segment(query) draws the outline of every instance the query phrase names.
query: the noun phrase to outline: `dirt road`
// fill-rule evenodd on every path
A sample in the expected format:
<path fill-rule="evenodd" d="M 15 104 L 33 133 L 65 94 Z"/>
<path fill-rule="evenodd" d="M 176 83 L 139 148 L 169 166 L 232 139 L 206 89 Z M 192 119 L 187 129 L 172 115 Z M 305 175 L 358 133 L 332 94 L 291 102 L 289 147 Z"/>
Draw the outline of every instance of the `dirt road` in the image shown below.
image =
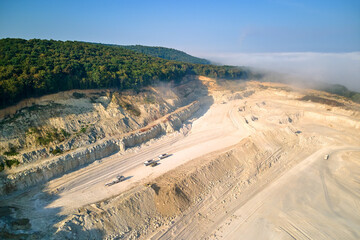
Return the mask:
<path fill-rule="evenodd" d="M 51 208 L 61 207 L 65 212 L 84 205 L 90 203 L 102 200 L 110 197 L 128 189 L 140 183 L 144 183 L 188 161 L 214 151 L 222 149 L 237 143 L 249 134 L 249 130 L 238 123 L 241 119 L 237 112 L 240 101 L 233 101 L 227 104 L 213 104 L 207 112 L 193 123 L 191 131 L 186 137 L 178 132 L 164 137 L 149 145 L 129 151 L 122 155 L 117 154 L 103 159 L 77 171 L 65 175 L 49 182 L 48 187 L 49 192 L 58 192 L 59 198 L 46 207 Z M 173 155 L 160 161 L 160 165 L 153 167 L 145 167 L 142 163 L 147 160 L 154 158 L 163 153 L 169 153 Z M 104 187 L 105 183 L 118 174 L 122 174 L 128 179 L 125 181 L 110 187 Z"/>

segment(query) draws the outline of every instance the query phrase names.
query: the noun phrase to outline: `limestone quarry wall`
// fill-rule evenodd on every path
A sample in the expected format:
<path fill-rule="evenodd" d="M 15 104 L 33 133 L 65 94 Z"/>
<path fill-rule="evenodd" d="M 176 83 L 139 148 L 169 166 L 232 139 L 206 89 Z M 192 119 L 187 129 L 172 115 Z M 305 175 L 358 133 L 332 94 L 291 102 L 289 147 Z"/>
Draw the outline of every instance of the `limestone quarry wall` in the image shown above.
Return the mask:
<path fill-rule="evenodd" d="M 62 174 L 75 168 L 85 164 L 90 163 L 96 160 L 110 155 L 114 153 L 120 149 L 115 140 L 108 140 L 88 148 L 80 149 L 71 153 L 52 159 L 36 166 L 7 176 L 3 178 L 0 184 L 0 196 L 13 191 L 24 189 L 51 178 Z"/>
<path fill-rule="evenodd" d="M 24 101 L 15 106 L 0 110 L 0 166 L 10 159 L 18 161 L 20 166 L 31 164 L 55 157 L 60 152 L 69 152 L 93 144 L 107 138 L 126 134 L 146 126 L 164 116 L 171 113 L 184 106 L 207 95 L 207 90 L 199 81 L 193 78 L 189 79 L 185 78 L 180 84 L 169 83 L 143 89 L 139 92 L 130 91 L 117 91 L 113 89 L 99 90 L 77 90 L 58 93 Z M 180 124 L 175 117 L 170 123 L 168 131 L 171 131 L 171 124 L 176 126 Z M 7 152 L 15 152 L 9 156 Z M 178 116 L 182 118 L 183 114 Z"/>
<path fill-rule="evenodd" d="M 83 165 L 91 163 L 97 160 L 111 155 L 119 151 L 123 151 L 128 148 L 138 145 L 172 131 L 178 130 L 182 125 L 184 121 L 191 117 L 193 113 L 199 109 L 199 102 L 196 101 L 167 116 L 163 121 L 143 131 L 139 131 L 130 135 L 116 139 L 109 139 L 93 145 L 89 147 L 79 149 L 67 154 L 47 160 L 33 167 L 2 177 L 0 184 L 0 196 L 17 190 L 25 189 L 34 185 L 65 173 Z"/>

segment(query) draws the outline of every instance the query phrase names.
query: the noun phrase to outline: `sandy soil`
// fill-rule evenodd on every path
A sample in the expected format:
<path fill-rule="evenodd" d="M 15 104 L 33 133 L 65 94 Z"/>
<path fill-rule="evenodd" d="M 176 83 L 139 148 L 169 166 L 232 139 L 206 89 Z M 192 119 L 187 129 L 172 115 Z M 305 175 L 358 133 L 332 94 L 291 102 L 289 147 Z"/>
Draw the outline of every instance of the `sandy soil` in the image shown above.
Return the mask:
<path fill-rule="evenodd" d="M 312 137 L 326 137 L 314 145 L 316 151 L 309 153 L 305 153 L 294 156 L 282 150 L 288 163 L 300 163 L 293 165 L 286 166 L 280 171 L 271 171 L 259 177 L 256 182 L 248 187 L 238 197 L 234 187 L 220 193 L 215 192 L 209 197 L 186 212 L 176 220 L 173 226 L 164 229 L 153 235 L 152 239 L 188 239 L 192 238 L 201 239 L 360 239 L 360 214 L 359 210 L 360 196 L 359 180 L 360 154 L 358 119 L 350 117 L 356 115 L 339 109 L 329 109 L 324 105 L 287 100 L 283 98 L 271 96 L 263 92 L 247 99 L 247 106 L 241 114 L 249 123 L 251 137 L 256 132 L 279 128 L 279 124 L 288 127 L 294 132 Z M 329 160 L 323 160 L 326 154 L 330 155 Z M 253 117 L 257 118 L 254 122 L 250 122 Z M 306 149 L 306 142 L 302 144 Z"/>
<path fill-rule="evenodd" d="M 236 175 L 229 174 L 231 181 L 222 183 L 205 198 L 175 218 L 171 224 L 160 228 L 146 236 L 152 239 L 360 239 L 360 233 L 360 130 L 360 117 L 356 111 L 296 100 L 302 93 L 279 90 L 277 84 L 267 84 L 274 89 L 261 88 L 259 83 L 247 83 L 248 97 L 237 99 L 233 97 L 236 92 L 218 86 L 214 80 L 202 78 L 215 102 L 211 104 L 203 101 L 205 111 L 201 112 L 180 131 L 163 137 L 127 151 L 101 160 L 49 182 L 44 191 L 56 195 L 56 199 L 40 199 L 36 197 L 36 190 L 25 193 L 14 200 L 17 204 L 35 204 L 28 201 L 29 195 L 39 209 L 48 208 L 48 212 L 40 213 L 35 211 L 39 219 L 51 213 L 51 209 L 57 209 L 59 214 L 70 214 L 80 207 L 107 199 L 148 183 L 170 171 L 174 176 L 183 169 L 194 169 L 215 153 L 219 155 L 232 149 L 237 149 L 241 141 L 247 139 L 249 144 L 256 142 L 261 149 L 256 159 L 269 155 L 270 159 L 280 160 L 276 167 L 271 167 L 271 161 L 262 173 L 261 165 L 246 162 L 246 152 L 243 152 L 243 169 Z M 157 167 L 145 167 L 142 163 L 163 153 L 168 153 L 173 155 L 160 161 Z M 125 175 L 126 181 L 107 187 L 103 185 L 119 174 Z M 248 165 L 256 169 L 255 176 L 246 177 Z M 284 144 L 276 150 L 269 140 L 273 134 L 273 140 Z M 235 192 L 231 185 L 241 181 L 242 190 Z M 329 160 L 324 160 L 325 153 L 330 155 Z"/>
<path fill-rule="evenodd" d="M 360 225 L 359 204 L 360 190 L 358 180 L 360 176 L 360 165 L 359 161 L 360 153 L 360 148 L 337 147 L 323 149 L 315 153 L 268 186 L 238 209 L 228 218 L 218 225 L 217 229 L 212 235 L 210 239 L 360 239 Z M 324 154 L 330 154 L 330 158 L 324 161 Z"/>

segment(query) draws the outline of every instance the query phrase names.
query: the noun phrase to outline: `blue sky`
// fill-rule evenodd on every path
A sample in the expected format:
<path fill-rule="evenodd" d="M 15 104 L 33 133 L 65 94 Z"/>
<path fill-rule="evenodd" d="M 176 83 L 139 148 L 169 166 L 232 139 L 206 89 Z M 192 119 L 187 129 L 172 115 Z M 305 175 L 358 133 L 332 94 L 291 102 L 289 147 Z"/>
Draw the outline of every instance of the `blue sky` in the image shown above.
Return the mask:
<path fill-rule="evenodd" d="M 195 54 L 201 54 L 207 52 L 243 52 L 247 53 L 262 52 L 347 52 L 360 51 L 360 0 L 318 0 L 314 1 L 306 0 L 301 1 L 293 0 L 241 0 L 237 1 L 221 0 L 217 1 L 187 0 L 176 1 L 172 0 L 161 1 L 157 0 L 102 0 L 97 1 L 89 0 L 85 1 L 67 0 L 0 0 L 0 38 L 12 37 L 28 39 L 32 38 L 66 40 L 75 40 L 119 44 L 136 44 L 171 47 Z"/>

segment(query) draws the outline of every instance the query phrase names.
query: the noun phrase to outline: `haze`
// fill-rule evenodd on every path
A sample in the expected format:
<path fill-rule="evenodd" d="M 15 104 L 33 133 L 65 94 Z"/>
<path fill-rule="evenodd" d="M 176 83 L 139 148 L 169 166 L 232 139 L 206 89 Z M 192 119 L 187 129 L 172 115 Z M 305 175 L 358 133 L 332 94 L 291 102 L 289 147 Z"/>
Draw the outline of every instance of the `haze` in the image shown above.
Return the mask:
<path fill-rule="evenodd" d="M 360 91 L 360 52 L 343 53 L 339 53 L 293 52 L 287 52 L 285 53 L 227 53 L 203 54 L 202 57 L 212 60 L 214 62 L 229 65 L 249 66 L 270 71 L 274 71 L 287 74 L 291 78 L 295 78 L 299 81 L 310 81 L 323 82 L 343 85 L 354 91 Z"/>

